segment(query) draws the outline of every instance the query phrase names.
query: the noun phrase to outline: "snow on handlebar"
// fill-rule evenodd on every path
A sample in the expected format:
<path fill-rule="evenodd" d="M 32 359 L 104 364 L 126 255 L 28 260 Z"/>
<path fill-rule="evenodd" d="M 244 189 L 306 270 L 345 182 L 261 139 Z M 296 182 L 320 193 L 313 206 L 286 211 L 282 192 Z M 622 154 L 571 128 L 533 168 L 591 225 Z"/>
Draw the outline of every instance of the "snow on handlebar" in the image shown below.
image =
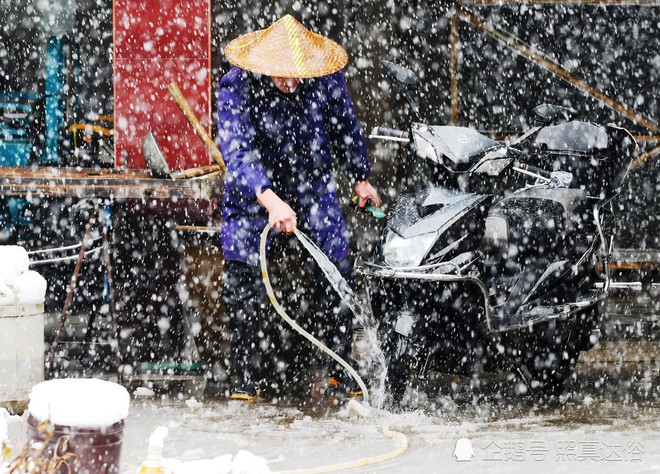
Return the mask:
<path fill-rule="evenodd" d="M 569 172 L 559 171 L 548 172 L 539 168 L 519 163 L 519 167 L 514 166 L 512 169 L 520 173 L 533 177 L 537 179 L 536 186 L 539 186 L 553 188 L 569 188 L 573 180 L 573 174 Z"/>
<path fill-rule="evenodd" d="M 375 138 L 393 141 L 408 142 L 410 141 L 409 133 L 405 131 L 394 129 L 388 127 L 380 126 L 374 127 L 374 128 L 368 138 Z"/>
<path fill-rule="evenodd" d="M 512 169 L 520 173 L 528 175 L 545 181 L 549 182 L 553 179 L 552 173 L 542 169 L 525 163 L 520 162 Z"/>

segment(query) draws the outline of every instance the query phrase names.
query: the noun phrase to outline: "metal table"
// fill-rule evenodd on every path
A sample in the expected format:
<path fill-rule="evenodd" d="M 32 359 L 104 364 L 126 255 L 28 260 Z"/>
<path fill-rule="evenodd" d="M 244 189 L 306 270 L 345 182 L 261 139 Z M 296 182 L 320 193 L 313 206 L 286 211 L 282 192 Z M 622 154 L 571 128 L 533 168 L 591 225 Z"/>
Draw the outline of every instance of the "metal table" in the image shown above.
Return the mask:
<path fill-rule="evenodd" d="M 72 197 L 97 199 L 98 205 L 102 208 L 102 203 L 107 201 L 140 200 L 181 200 L 210 201 L 222 184 L 221 177 L 204 177 L 184 179 L 160 179 L 151 177 L 146 170 L 122 170 L 91 168 L 23 167 L 0 167 L 0 197 L 17 196 L 44 198 Z M 104 260 L 108 275 L 110 307 L 114 338 L 119 341 L 114 290 L 107 226 L 103 224 L 105 211 L 101 210 L 98 221 L 92 212 L 79 250 L 74 271 L 69 286 L 65 303 L 60 315 L 54 339 L 47 361 L 46 374 L 50 374 L 53 368 L 56 350 L 67 316 L 92 227 L 96 224 L 101 226 L 103 239 Z M 123 380 L 122 365 L 122 356 L 119 349 L 119 343 L 115 345 L 115 355 L 119 381 Z"/>
<path fill-rule="evenodd" d="M 0 195 L 5 196 L 71 197 L 87 198 L 92 197 L 115 200 L 132 199 L 173 199 L 210 200 L 223 181 L 220 177 L 208 179 L 204 177 L 184 179 L 160 179 L 151 177 L 146 170 L 124 170 L 85 168 L 23 167 L 0 167 Z"/>

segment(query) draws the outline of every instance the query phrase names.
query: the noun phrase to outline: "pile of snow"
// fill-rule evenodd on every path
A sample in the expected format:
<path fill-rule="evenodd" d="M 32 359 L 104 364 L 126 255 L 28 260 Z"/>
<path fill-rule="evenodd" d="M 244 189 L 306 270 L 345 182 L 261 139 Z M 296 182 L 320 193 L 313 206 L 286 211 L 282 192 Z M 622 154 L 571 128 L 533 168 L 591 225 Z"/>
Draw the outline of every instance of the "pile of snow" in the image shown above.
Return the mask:
<path fill-rule="evenodd" d="M 193 397 L 185 401 L 185 403 L 187 407 L 193 409 L 197 408 L 201 408 L 203 405 L 202 403 L 198 401 Z"/>
<path fill-rule="evenodd" d="M 164 459 L 162 454 L 169 429 L 163 426 L 159 426 L 152 433 L 149 438 L 148 454 L 145 462 L 138 471 L 151 472 L 156 472 L 155 467 L 164 467 L 163 472 L 170 472 L 176 474 L 268 474 L 272 472 L 267 466 L 268 460 L 241 449 L 234 457 L 230 454 L 219 456 L 213 459 L 205 459 L 185 462 L 177 459 Z"/>
<path fill-rule="evenodd" d="M 371 415 L 371 410 L 369 406 L 361 403 L 354 399 L 351 399 L 345 409 L 346 416 L 352 417 L 356 417 L 369 418 Z"/>
<path fill-rule="evenodd" d="M 10 306 L 22 304 L 38 305 L 44 303 L 47 284 L 45 279 L 35 271 L 29 270 L 29 257 L 25 249 L 19 246 L 0 246 L 0 306 Z"/>
<path fill-rule="evenodd" d="M 201 473 L 210 474 L 268 474 L 272 472 L 267 465 L 267 460 L 248 451 L 240 449 L 233 459 L 231 454 L 222 455 L 213 459 L 184 462 L 171 459 L 166 460 L 168 467 L 176 474 L 197 474 Z"/>
<path fill-rule="evenodd" d="M 59 425 L 83 428 L 95 428 L 106 427 L 123 420 L 128 416 L 130 400 L 130 396 L 124 387 L 112 382 L 95 379 L 54 379 L 37 384 L 32 388 L 28 410 L 31 415 L 40 421 L 49 420 L 55 424 Z"/>
<path fill-rule="evenodd" d="M 164 446 L 164 441 L 167 436 L 168 432 L 168 427 L 160 426 L 153 431 L 149 438 L 149 450 L 154 452 L 159 455 L 162 453 Z"/>
<path fill-rule="evenodd" d="M 141 387 L 137 387 L 133 392 L 134 397 L 153 397 L 155 394 L 154 390 L 151 389 L 147 387 L 139 386 Z"/>

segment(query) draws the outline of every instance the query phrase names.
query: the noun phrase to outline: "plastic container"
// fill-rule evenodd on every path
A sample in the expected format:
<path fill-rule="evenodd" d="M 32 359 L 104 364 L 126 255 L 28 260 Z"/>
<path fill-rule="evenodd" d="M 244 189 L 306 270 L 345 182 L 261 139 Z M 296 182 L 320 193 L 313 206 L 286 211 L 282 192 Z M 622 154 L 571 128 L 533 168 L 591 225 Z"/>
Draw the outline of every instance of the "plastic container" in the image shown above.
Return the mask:
<path fill-rule="evenodd" d="M 29 270 L 29 257 L 23 248 L 16 246 L 0 246 L 0 314 L 0 405 L 8 408 L 15 413 L 21 413 L 27 405 L 30 389 L 44 379 L 44 301 L 46 289 L 46 281 L 35 272 Z"/>
<path fill-rule="evenodd" d="M 124 420 L 107 427 L 97 428 L 80 428 L 71 426 L 55 425 L 53 433 L 48 442 L 48 446 L 43 454 L 50 457 L 57 442 L 62 436 L 68 436 L 68 448 L 67 453 L 71 453 L 76 456 L 80 464 L 69 462 L 72 474 L 119 474 L 122 442 L 123 436 Z M 27 435 L 30 442 L 46 442 L 47 433 L 38 432 L 37 427 L 41 421 L 29 415 Z"/>
<path fill-rule="evenodd" d="M 62 379 L 43 382 L 34 387 L 30 394 L 28 426 L 28 443 L 47 442 L 45 457 L 52 456 L 53 450 L 62 436 L 68 437 L 67 453 L 73 453 L 77 458 L 79 463 L 69 463 L 73 474 L 120 474 L 121 447 L 123 438 L 124 420 L 128 414 L 130 399 L 128 392 L 118 384 L 95 379 Z M 47 420 L 53 424 L 52 436 L 38 430 L 38 424 Z"/>
<path fill-rule="evenodd" d="M 16 314 L 12 315 L 0 309 L 0 381 L 0 405 L 9 407 L 16 411 L 21 412 L 27 405 L 29 392 L 32 386 L 42 381 L 44 377 L 44 333 L 43 308 L 34 308 L 35 314 Z"/>

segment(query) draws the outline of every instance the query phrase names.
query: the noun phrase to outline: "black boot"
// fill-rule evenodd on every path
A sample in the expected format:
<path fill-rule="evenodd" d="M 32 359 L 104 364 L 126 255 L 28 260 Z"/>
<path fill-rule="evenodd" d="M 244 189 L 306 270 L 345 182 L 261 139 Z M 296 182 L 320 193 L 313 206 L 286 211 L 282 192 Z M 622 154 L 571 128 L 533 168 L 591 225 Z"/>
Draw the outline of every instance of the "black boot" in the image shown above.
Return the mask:
<path fill-rule="evenodd" d="M 258 268 L 239 262 L 225 261 L 227 271 L 224 280 L 223 300 L 229 318 L 230 336 L 232 346 L 234 386 L 230 392 L 230 399 L 253 401 L 258 396 L 260 379 L 260 304 L 262 297 L 262 287 Z"/>

